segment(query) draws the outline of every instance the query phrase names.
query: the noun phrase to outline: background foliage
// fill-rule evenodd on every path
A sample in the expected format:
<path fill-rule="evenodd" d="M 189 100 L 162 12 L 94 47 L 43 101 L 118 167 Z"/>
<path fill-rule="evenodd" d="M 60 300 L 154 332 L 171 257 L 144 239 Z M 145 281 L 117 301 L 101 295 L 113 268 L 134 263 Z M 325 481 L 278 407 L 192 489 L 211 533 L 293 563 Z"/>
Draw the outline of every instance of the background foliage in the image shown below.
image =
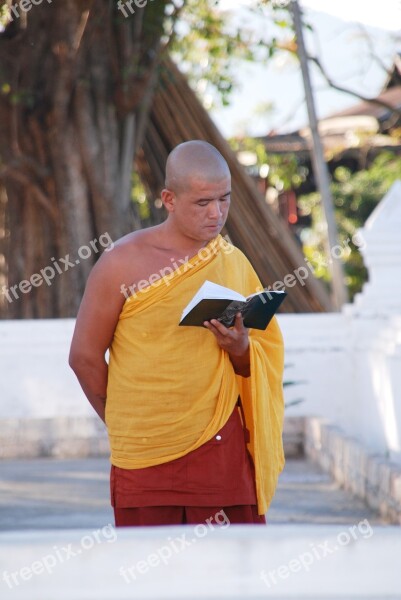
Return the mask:
<path fill-rule="evenodd" d="M 335 207 L 335 211 L 339 234 L 339 243 L 347 247 L 346 240 L 353 237 L 357 232 L 358 228 L 362 227 L 373 210 L 396 180 L 400 178 L 401 170 L 401 157 L 387 151 L 379 154 L 366 169 L 353 173 L 347 167 L 338 167 L 335 171 L 331 188 Z M 313 193 L 299 197 L 299 206 L 304 214 L 310 214 L 312 218 L 311 228 L 304 234 L 304 252 L 315 265 L 323 264 L 324 248 L 322 230 L 322 212 L 318 193 Z M 349 251 L 345 251 L 343 255 L 345 269 L 346 281 L 351 298 L 360 290 L 367 277 L 361 254 L 353 242 L 349 244 Z M 328 281 L 329 274 L 326 266 L 317 267 L 316 275 Z"/>

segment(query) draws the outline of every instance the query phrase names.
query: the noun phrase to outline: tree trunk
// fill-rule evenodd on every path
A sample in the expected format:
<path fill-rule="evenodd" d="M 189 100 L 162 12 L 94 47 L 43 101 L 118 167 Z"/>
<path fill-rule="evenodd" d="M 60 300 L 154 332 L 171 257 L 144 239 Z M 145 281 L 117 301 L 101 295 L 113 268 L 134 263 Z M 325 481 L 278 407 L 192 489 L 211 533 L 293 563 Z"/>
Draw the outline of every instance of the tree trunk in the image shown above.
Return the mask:
<path fill-rule="evenodd" d="M 128 231 L 135 224 L 130 199 L 130 184 L 135 150 L 140 142 L 135 135 L 143 131 L 155 80 L 166 1 L 152 2 L 140 9 L 131 3 L 132 11 L 124 4 L 126 17 L 113 0 L 65 0 L 58 2 L 43 1 L 24 13 L 16 2 L 12 20 L 0 36 L 0 180 L 5 188 L 0 194 L 0 267 L 3 271 L 0 315 L 8 318 L 75 317 L 89 271 L 106 245 Z"/>

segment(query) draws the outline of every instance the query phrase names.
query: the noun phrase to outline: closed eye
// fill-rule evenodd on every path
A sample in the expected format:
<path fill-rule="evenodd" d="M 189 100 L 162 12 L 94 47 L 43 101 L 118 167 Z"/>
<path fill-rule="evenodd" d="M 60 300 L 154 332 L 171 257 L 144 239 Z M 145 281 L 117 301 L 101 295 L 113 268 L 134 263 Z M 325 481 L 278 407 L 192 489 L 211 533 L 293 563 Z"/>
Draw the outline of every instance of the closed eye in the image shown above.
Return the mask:
<path fill-rule="evenodd" d="M 213 199 L 202 199 L 198 201 L 197 200 L 197 205 L 202 206 L 207 206 L 211 201 L 212 203 Z M 230 193 L 218 199 L 221 202 L 226 202 L 230 200 L 230 196 L 231 194 Z"/>

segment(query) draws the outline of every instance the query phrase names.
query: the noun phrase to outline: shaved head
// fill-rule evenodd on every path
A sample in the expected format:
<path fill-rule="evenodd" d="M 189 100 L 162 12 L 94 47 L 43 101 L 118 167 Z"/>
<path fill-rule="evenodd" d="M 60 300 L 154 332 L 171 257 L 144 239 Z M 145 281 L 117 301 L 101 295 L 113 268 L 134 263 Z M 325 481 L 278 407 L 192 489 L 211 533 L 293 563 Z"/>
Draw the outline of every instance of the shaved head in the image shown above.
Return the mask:
<path fill-rule="evenodd" d="M 192 180 L 213 182 L 217 182 L 230 177 L 230 171 L 227 162 L 216 148 L 207 142 L 200 140 L 192 140 L 181 144 L 175 147 L 168 157 L 166 165 L 166 188 L 176 193 L 185 190 Z"/>

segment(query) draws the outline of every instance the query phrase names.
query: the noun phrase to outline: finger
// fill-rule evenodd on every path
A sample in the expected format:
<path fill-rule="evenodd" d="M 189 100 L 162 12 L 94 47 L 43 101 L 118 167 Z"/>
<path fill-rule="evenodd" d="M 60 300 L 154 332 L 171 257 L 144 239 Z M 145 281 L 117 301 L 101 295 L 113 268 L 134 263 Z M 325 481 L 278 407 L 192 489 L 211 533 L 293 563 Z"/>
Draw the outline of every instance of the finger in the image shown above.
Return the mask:
<path fill-rule="evenodd" d="M 215 319 L 212 319 L 211 322 L 212 326 L 218 331 L 220 335 L 225 336 L 230 335 L 230 329 L 226 328 L 222 323 Z"/>
<path fill-rule="evenodd" d="M 202 324 L 217 337 L 221 337 L 221 333 L 220 332 L 211 322 L 206 321 Z"/>

